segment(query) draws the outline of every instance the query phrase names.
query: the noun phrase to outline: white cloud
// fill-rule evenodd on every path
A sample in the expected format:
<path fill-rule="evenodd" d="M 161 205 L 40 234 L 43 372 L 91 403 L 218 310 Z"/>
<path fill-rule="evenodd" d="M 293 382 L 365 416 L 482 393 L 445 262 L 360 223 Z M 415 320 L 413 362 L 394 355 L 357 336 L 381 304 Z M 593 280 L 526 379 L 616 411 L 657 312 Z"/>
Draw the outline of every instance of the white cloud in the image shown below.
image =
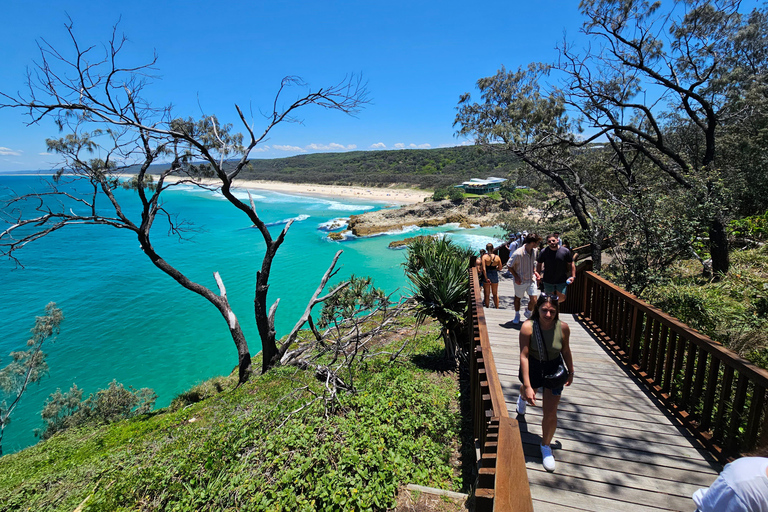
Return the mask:
<path fill-rule="evenodd" d="M 372 144 L 370 147 L 370 149 L 385 149 L 386 147 L 386 145 L 384 143 L 380 142 L 378 143 Z"/>
<path fill-rule="evenodd" d="M 408 146 L 411 148 L 418 149 L 427 149 L 431 148 L 431 145 L 427 143 L 422 144 L 418 145 L 412 143 Z"/>
<path fill-rule="evenodd" d="M 40 156 L 51 156 L 51 154 L 47 152 L 41 152 L 37 154 Z"/>
<path fill-rule="evenodd" d="M 394 148 L 397 149 L 403 149 L 405 148 L 405 144 L 403 143 L 396 143 L 395 145 L 394 143 Z"/>
<path fill-rule="evenodd" d="M 0 155 L 3 156 L 20 156 L 22 152 L 23 151 L 17 150 L 13 150 L 9 148 L 4 147 L 0 147 Z"/>
<path fill-rule="evenodd" d="M 350 150 L 358 148 L 356 145 L 352 144 L 346 146 L 333 142 L 329 144 L 319 144 L 313 143 L 306 146 L 306 150 L 320 151 L 337 150 Z"/>
<path fill-rule="evenodd" d="M 270 146 L 266 145 L 264 146 L 258 146 L 251 151 L 256 152 L 266 152 L 270 150 L 271 149 Z"/>
<path fill-rule="evenodd" d="M 305 152 L 305 150 L 297 146 L 283 145 L 273 145 L 272 148 L 280 151 L 284 151 Z"/>

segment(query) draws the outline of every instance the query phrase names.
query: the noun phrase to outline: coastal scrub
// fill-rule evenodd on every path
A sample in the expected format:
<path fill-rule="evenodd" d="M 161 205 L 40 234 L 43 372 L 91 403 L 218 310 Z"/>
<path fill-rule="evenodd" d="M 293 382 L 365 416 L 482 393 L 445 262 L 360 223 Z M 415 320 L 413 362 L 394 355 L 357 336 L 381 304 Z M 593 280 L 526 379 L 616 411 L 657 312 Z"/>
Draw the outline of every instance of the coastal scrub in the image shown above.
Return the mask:
<path fill-rule="evenodd" d="M 454 374 L 435 372 L 429 360 L 442 358 L 442 348 L 436 326 L 427 326 L 393 363 L 385 356 L 370 359 L 356 374 L 357 393 L 340 395 L 341 406 L 333 416 L 325 417 L 320 405 L 305 406 L 322 385 L 311 373 L 283 367 L 255 378 L 234 390 L 237 374 L 185 394 L 169 408 L 115 424 L 67 430 L 35 446 L 0 459 L 0 510 L 79 510 L 382 510 L 395 506 L 398 488 L 409 483 L 460 491 L 461 485 L 454 459 L 461 421 L 457 405 L 458 387 Z M 402 337 L 377 347 L 385 352 L 402 345 Z M 413 335 L 409 327 L 400 336 Z"/>

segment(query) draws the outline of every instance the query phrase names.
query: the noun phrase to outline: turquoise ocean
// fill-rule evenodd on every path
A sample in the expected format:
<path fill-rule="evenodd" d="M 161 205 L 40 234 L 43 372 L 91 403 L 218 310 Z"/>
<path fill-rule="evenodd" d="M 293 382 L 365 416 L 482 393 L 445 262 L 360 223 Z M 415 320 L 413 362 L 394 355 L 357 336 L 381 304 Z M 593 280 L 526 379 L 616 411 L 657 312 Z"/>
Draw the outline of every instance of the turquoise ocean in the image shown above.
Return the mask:
<path fill-rule="evenodd" d="M 39 413 L 47 397 L 58 388 L 67 391 L 74 382 L 87 394 L 108 386 L 113 378 L 127 386 L 153 388 L 158 395 L 157 407 L 167 406 L 176 395 L 213 376 L 228 374 L 237 363 L 236 350 L 221 315 L 206 300 L 186 290 L 151 264 L 131 232 L 104 226 L 70 226 L 30 244 L 18 253 L 23 269 L 6 259 L 0 260 L 0 368 L 8 364 L 10 351 L 23 350 L 35 317 L 43 314 L 46 303 L 54 301 L 66 315 L 56 342 L 46 346 L 50 374 L 27 391 L 6 428 L 2 446 L 8 454 L 35 443 L 34 430 L 43 426 Z M 339 262 L 340 271 L 331 284 L 352 275 L 373 277 L 375 285 L 397 295 L 408 293 L 408 284 L 401 267 L 406 251 L 388 249 L 389 242 L 420 234 L 444 233 L 458 243 L 478 250 L 490 241 L 498 242 L 503 231 L 493 228 L 460 229 L 455 226 L 413 229 L 371 237 L 334 241 L 327 240 L 327 222 L 352 215 L 393 206 L 385 203 L 341 198 L 300 196 L 259 190 L 251 192 L 260 215 L 276 238 L 288 219 L 295 219 L 273 264 L 268 301 L 281 298 L 276 317 L 277 336 L 287 334 L 304 308 L 337 250 L 344 250 Z M 261 263 L 264 245 L 259 232 L 250 226 L 247 219 L 216 193 L 186 186 L 165 192 L 165 209 L 189 227 L 182 239 L 169 233 L 159 217 L 152 238 L 158 253 L 192 279 L 215 290 L 214 271 L 221 273 L 231 304 L 245 332 L 253 355 L 261 349 L 253 313 L 255 274 Z M 4 203 L 12 194 L 46 190 L 45 177 L 0 175 L 0 202 Z M 133 191 L 118 189 L 116 193 L 126 205 L 138 199 Z M 11 212 L 6 208 L 0 221 L 2 231 Z"/>

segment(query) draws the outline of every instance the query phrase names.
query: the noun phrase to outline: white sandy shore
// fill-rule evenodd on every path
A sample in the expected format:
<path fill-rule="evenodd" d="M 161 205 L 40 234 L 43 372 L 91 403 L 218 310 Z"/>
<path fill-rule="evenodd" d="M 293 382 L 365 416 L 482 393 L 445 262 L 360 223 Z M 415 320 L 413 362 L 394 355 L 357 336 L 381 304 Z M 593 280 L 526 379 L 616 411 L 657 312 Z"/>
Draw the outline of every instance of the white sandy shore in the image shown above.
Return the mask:
<path fill-rule="evenodd" d="M 344 186 L 313 184 L 299 184 L 259 180 L 235 180 L 234 185 L 238 188 L 243 188 L 257 190 L 265 190 L 293 194 L 340 198 L 368 199 L 374 201 L 408 204 L 424 202 L 424 198 L 431 196 L 430 192 L 415 189 L 370 187 Z M 209 179 L 200 179 L 202 183 L 216 186 L 219 180 Z M 167 177 L 165 181 L 180 181 L 180 177 Z"/>

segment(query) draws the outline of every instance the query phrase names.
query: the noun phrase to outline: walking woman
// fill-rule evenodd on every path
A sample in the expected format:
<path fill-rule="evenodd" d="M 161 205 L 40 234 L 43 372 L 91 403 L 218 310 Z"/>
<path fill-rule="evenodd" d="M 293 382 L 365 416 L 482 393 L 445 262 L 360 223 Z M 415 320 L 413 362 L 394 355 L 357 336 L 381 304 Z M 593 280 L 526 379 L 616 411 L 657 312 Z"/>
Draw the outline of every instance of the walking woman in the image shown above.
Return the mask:
<path fill-rule="evenodd" d="M 502 263 L 500 257 L 495 254 L 493 243 L 488 243 L 486 247 L 487 254 L 482 256 L 483 267 L 484 287 L 484 305 L 488 309 L 490 301 L 490 293 L 492 292 L 494 300 L 495 308 L 499 308 L 498 286 L 499 280 L 499 272 L 502 268 Z"/>
<path fill-rule="evenodd" d="M 521 386 L 517 404 L 517 414 L 525 415 L 527 405 L 536 406 L 536 391 L 543 386 L 543 410 L 541 450 L 544 468 L 551 472 L 555 470 L 555 460 L 550 446 L 557 426 L 557 409 L 564 386 L 570 386 L 573 380 L 574 371 L 572 355 L 569 344 L 570 329 L 566 323 L 559 320 L 559 307 L 557 295 L 542 293 L 539 297 L 530 320 L 524 322 L 520 330 L 520 370 L 519 375 Z M 563 363 L 569 372 L 566 380 L 562 371 L 557 379 L 552 377 Z"/>

